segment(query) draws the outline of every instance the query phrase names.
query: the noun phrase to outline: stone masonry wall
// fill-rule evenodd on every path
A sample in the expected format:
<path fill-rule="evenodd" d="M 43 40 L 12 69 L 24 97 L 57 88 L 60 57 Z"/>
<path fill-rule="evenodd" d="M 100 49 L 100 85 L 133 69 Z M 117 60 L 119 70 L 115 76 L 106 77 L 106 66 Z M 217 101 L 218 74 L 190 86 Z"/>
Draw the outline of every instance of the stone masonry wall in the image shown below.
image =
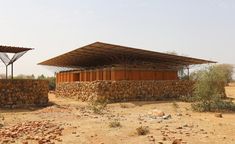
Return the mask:
<path fill-rule="evenodd" d="M 193 82 L 191 81 L 137 81 L 133 81 L 129 80 L 129 81 L 124 80 L 122 81 L 105 81 L 83 82 L 61 83 L 57 84 L 56 93 L 57 96 L 67 97 L 84 101 L 88 101 L 94 99 L 106 99 L 112 102 L 124 101 L 145 100 L 158 100 L 172 98 L 178 98 L 181 96 L 191 96 L 193 91 Z"/>
<path fill-rule="evenodd" d="M 48 101 L 48 91 L 49 93 L 48 85 L 48 81 L 42 80 L 29 80 L 23 79 L 25 80 L 0 80 L 0 107 L 11 108 L 21 107 L 36 106 L 42 106 L 47 105 Z"/>

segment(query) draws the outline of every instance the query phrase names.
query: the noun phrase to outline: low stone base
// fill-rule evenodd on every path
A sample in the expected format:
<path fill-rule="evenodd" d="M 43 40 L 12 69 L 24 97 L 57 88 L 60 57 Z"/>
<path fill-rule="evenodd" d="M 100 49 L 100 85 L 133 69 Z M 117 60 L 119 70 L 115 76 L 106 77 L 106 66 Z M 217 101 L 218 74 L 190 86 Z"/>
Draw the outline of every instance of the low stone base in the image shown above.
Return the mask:
<path fill-rule="evenodd" d="M 86 101 L 95 100 L 108 100 L 111 102 L 130 101 L 143 100 L 147 101 L 152 100 L 159 100 L 172 98 L 176 99 L 182 96 L 186 97 L 188 96 L 192 96 L 194 82 L 190 81 L 138 81 L 124 80 L 122 81 L 104 81 L 82 82 L 59 83 L 56 88 L 56 95 L 62 97 L 72 98 L 78 100 Z"/>
<path fill-rule="evenodd" d="M 49 93 L 48 85 L 48 81 L 42 80 L 28 80 L 24 79 L 26 80 L 0 80 L 0 107 L 7 108 L 22 108 L 34 106 L 44 106 L 48 104 L 48 91 Z"/>

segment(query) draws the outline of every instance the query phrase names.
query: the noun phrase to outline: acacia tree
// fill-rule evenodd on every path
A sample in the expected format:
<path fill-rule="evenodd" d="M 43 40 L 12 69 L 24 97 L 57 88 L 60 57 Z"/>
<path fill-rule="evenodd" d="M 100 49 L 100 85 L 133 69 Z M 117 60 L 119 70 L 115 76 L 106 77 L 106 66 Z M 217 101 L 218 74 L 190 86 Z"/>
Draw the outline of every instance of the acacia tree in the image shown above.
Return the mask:
<path fill-rule="evenodd" d="M 222 98 L 226 98 L 225 89 L 226 88 L 224 88 L 229 81 L 228 80 L 231 75 L 234 72 L 226 70 L 228 69 L 227 64 L 226 67 L 218 65 L 214 65 L 199 71 L 193 74 L 194 79 L 196 80 L 194 93 L 193 96 L 195 103 L 192 104 L 193 109 L 199 111 L 210 111 L 231 110 L 235 110 L 235 106 L 233 102 L 231 101 L 227 101 Z"/>
<path fill-rule="evenodd" d="M 218 64 L 220 65 L 216 65 L 215 68 L 216 70 L 221 72 L 222 73 L 223 73 L 224 78 L 224 82 L 227 84 L 231 82 L 232 82 L 233 78 L 233 65 L 229 64 Z"/>

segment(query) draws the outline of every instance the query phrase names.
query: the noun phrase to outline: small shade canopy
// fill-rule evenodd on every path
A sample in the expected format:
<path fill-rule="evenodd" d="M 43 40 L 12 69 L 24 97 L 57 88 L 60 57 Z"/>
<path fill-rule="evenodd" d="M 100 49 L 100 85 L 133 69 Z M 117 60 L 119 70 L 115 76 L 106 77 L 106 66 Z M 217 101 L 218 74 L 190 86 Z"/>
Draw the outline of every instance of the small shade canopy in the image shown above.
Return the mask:
<path fill-rule="evenodd" d="M 33 49 L 31 48 L 24 48 L 20 47 L 4 46 L 0 46 L 0 57 L 1 61 L 5 64 L 6 68 L 6 80 L 8 77 L 8 69 L 7 69 L 10 64 L 11 66 L 11 77 L 13 80 L 13 63 L 25 54 L 28 51 Z M 12 53 L 14 54 L 12 58 L 9 58 L 8 54 L 6 53 Z"/>

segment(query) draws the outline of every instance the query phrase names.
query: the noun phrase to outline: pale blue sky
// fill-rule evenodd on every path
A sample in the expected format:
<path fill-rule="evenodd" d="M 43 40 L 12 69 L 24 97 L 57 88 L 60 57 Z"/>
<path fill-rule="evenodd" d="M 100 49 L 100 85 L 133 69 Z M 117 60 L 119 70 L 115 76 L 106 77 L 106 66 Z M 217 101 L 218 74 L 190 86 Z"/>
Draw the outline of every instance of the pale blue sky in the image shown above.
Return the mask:
<path fill-rule="evenodd" d="M 0 45 L 4 45 L 32 47 L 36 49 L 29 52 L 15 63 L 15 74 L 39 74 L 52 75 L 52 72 L 36 64 L 44 60 L 74 49 L 84 45 L 99 41 L 151 50 L 163 52 L 170 51 L 175 51 L 180 54 L 217 61 L 220 63 L 235 63 L 234 51 L 235 51 L 235 0 L 36 0 L 0 0 Z M 5 68 L 0 63 L 0 73 L 5 73 Z"/>

